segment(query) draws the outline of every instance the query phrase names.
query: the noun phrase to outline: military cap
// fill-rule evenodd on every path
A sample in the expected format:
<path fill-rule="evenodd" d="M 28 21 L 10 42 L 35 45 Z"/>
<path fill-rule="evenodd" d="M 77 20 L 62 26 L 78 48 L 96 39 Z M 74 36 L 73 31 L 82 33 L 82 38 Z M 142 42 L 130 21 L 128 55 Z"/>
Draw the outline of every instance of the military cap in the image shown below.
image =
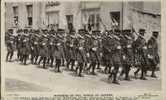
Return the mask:
<path fill-rule="evenodd" d="M 24 32 L 28 32 L 28 29 L 24 29 Z"/>
<path fill-rule="evenodd" d="M 61 32 L 65 32 L 65 30 L 63 29 L 59 29 L 56 31 Z"/>
<path fill-rule="evenodd" d="M 122 32 L 118 29 L 115 29 L 114 32 L 118 33 Z"/>
<path fill-rule="evenodd" d="M 13 29 L 8 29 L 9 32 L 13 32 Z"/>
<path fill-rule="evenodd" d="M 84 29 L 80 29 L 78 30 L 79 34 L 81 32 L 86 32 L 86 30 Z"/>
<path fill-rule="evenodd" d="M 154 31 L 153 30 L 152 35 L 157 38 L 159 33 L 158 31 Z"/>
<path fill-rule="evenodd" d="M 139 33 L 140 35 L 144 35 L 145 33 L 145 29 L 139 29 Z"/>
<path fill-rule="evenodd" d="M 127 29 L 123 30 L 123 33 L 131 33 L 131 30 L 130 29 Z"/>

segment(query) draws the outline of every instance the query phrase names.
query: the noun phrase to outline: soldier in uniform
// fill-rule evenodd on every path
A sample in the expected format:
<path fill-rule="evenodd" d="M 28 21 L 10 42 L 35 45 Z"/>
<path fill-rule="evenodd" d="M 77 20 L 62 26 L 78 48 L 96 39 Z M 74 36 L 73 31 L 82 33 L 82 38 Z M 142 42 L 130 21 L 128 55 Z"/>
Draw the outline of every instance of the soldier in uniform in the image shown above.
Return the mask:
<path fill-rule="evenodd" d="M 28 34 L 28 30 L 26 29 L 24 29 L 24 33 L 23 40 L 21 48 L 21 56 L 22 54 L 21 60 L 24 65 L 26 65 L 27 60 L 29 56 L 29 43 Z"/>
<path fill-rule="evenodd" d="M 74 44 L 75 38 L 75 31 L 71 31 L 71 32 L 68 36 L 68 37 L 66 45 L 66 58 L 67 64 L 66 65 L 69 70 L 69 66 L 71 63 L 71 70 L 74 71 L 75 57 L 76 57 L 75 54 L 75 48 Z"/>
<path fill-rule="evenodd" d="M 55 41 L 57 41 L 55 46 L 54 57 L 56 61 L 55 69 L 59 70 L 57 71 L 60 72 L 61 72 L 60 68 L 61 64 L 62 54 L 63 52 L 61 50 L 61 46 L 62 44 L 60 39 L 57 35 L 57 40 Z M 59 38 L 59 39 L 58 40 L 58 38 Z"/>
<path fill-rule="evenodd" d="M 65 64 L 65 30 L 63 29 L 58 29 L 57 31 L 57 35 L 59 38 L 59 40 L 61 44 L 59 49 L 63 52 L 61 52 L 62 54 L 61 61 L 61 65 L 64 66 Z"/>
<path fill-rule="evenodd" d="M 147 58 L 147 51 L 146 40 L 144 39 L 145 29 L 140 29 L 139 32 L 138 38 L 136 40 L 133 45 L 135 49 L 135 57 L 136 55 L 135 60 L 135 66 L 139 67 L 138 68 L 134 73 L 135 77 L 137 77 L 137 75 L 140 69 L 141 69 L 141 75 L 140 79 L 145 80 L 146 80 L 145 76 L 147 64 L 148 63 Z"/>
<path fill-rule="evenodd" d="M 17 53 L 17 57 L 18 61 L 22 59 L 20 59 L 21 57 L 21 48 L 22 40 L 22 36 L 21 31 L 23 30 L 19 30 L 17 31 L 18 35 L 16 39 L 16 45 Z"/>
<path fill-rule="evenodd" d="M 111 35 L 112 32 L 110 31 L 112 30 L 105 32 L 105 36 L 104 36 L 102 41 L 103 49 L 103 58 L 105 67 L 104 72 L 105 73 L 110 73 L 111 71 L 111 67 L 113 66 L 112 63 L 112 52 L 111 54 L 113 43 L 112 45 L 113 42 L 111 41 L 114 41 L 113 37 Z"/>
<path fill-rule="evenodd" d="M 50 39 L 48 40 L 48 59 L 47 59 L 47 63 L 49 64 L 49 62 L 50 62 L 50 67 L 53 67 L 54 58 L 53 55 L 55 50 L 55 44 L 54 44 L 54 41 L 55 41 L 55 35 L 53 33 L 49 33 L 49 35 L 48 38 Z M 51 61 L 51 62 L 50 62 Z"/>
<path fill-rule="evenodd" d="M 99 53 L 97 51 L 98 49 L 97 38 L 95 34 L 97 32 L 93 31 L 92 33 L 92 37 L 90 43 L 90 48 L 89 52 L 90 56 L 90 64 L 88 68 L 87 69 L 90 73 L 90 70 L 92 70 L 91 73 L 93 75 L 95 75 L 95 72 L 96 66 L 99 60 L 97 53 Z"/>
<path fill-rule="evenodd" d="M 122 75 L 125 74 L 125 80 L 130 80 L 129 74 L 130 70 L 130 69 L 132 66 L 134 62 L 133 59 L 134 61 L 133 54 L 132 44 L 134 40 L 134 38 L 131 32 L 131 30 L 127 30 L 129 29 L 123 31 L 124 37 L 123 42 L 122 40 L 123 44 L 123 47 L 122 45 L 123 49 L 123 54 L 122 58 L 123 60 L 122 61 L 123 65 L 122 70 L 120 76 L 124 76 Z"/>
<path fill-rule="evenodd" d="M 158 53 L 158 42 L 157 44 L 158 32 L 157 31 L 153 31 L 151 38 L 149 39 L 147 44 L 148 46 L 148 55 L 149 67 L 151 67 L 152 73 L 151 72 L 151 77 L 155 77 L 156 78 L 157 77 L 155 73 L 156 68 L 158 64 L 160 61 Z"/>
<path fill-rule="evenodd" d="M 115 39 L 111 42 L 115 45 L 112 46 L 112 51 L 111 49 L 112 53 L 111 51 L 112 55 L 112 60 L 114 68 L 111 72 L 109 76 L 109 78 L 113 78 L 113 79 L 112 83 L 119 84 L 118 79 L 117 81 L 117 76 L 119 69 L 120 66 L 121 68 L 121 51 L 122 47 L 121 46 L 120 39 L 119 34 L 120 36 L 120 30 L 117 29 L 115 30 L 114 31 L 113 39 Z"/>
<path fill-rule="evenodd" d="M 84 41 L 85 43 L 84 39 L 83 34 L 78 34 L 79 45 L 78 43 L 77 47 L 78 46 L 76 49 L 76 58 L 78 63 L 76 69 L 76 74 L 78 72 L 78 76 L 82 77 L 80 76 L 83 76 L 81 74 L 84 66 L 85 58 L 86 60 L 85 54 Z M 79 70 L 79 72 L 77 71 Z M 82 36 L 81 37 L 81 35 L 82 35 Z"/>
<path fill-rule="evenodd" d="M 13 34 L 13 30 L 11 29 L 9 29 L 8 32 L 8 36 L 6 41 L 7 47 L 7 52 L 6 61 L 11 61 L 12 58 L 14 53 L 14 45 L 15 47 L 14 43 L 15 41 L 14 40 L 14 36 L 11 34 Z M 8 60 L 8 58 L 9 58 L 9 59 Z"/>
<path fill-rule="evenodd" d="M 40 51 L 40 58 L 38 63 L 40 66 L 40 62 L 43 61 L 43 68 L 46 68 L 46 62 L 48 54 L 47 55 L 48 51 L 47 44 L 48 43 L 47 34 L 44 32 L 47 30 L 43 30 L 44 34 L 42 34 L 42 37 L 40 43 L 40 48 L 39 46 L 40 50 L 39 53 Z"/>
<path fill-rule="evenodd" d="M 35 30 L 37 31 L 34 31 L 34 32 L 33 36 L 34 34 L 33 40 L 31 44 L 32 48 L 31 56 L 31 60 L 32 64 L 37 64 L 37 62 L 39 54 L 39 45 L 38 40 L 39 42 L 39 36 L 36 34 L 40 31 Z"/>

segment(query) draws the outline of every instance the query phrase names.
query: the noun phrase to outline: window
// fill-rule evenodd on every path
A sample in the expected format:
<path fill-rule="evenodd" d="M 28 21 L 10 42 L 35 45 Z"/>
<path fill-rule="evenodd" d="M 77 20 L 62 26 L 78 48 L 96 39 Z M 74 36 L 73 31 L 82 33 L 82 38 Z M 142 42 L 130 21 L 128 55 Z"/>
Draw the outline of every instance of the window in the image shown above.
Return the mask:
<path fill-rule="evenodd" d="M 89 30 L 93 29 L 98 30 L 99 30 L 100 26 L 100 16 L 101 15 L 97 14 L 93 13 L 95 14 L 91 14 L 89 15 L 88 24 Z"/>
<path fill-rule="evenodd" d="M 69 31 L 71 31 L 73 28 L 73 15 L 66 15 L 67 23 Z"/>
<path fill-rule="evenodd" d="M 33 16 L 32 18 L 33 14 L 33 10 L 32 5 L 27 5 L 27 15 L 28 25 L 31 26 L 33 22 Z"/>
<path fill-rule="evenodd" d="M 18 24 L 18 8 L 19 7 L 15 6 L 13 8 L 13 14 L 14 16 L 13 17 L 14 21 L 14 25 L 17 26 Z"/>
<path fill-rule="evenodd" d="M 50 26 L 56 26 L 58 29 L 59 23 L 59 12 L 47 12 L 48 24 Z"/>
<path fill-rule="evenodd" d="M 120 25 L 120 12 L 110 12 L 110 15 L 112 22 L 118 26 L 119 29 Z"/>

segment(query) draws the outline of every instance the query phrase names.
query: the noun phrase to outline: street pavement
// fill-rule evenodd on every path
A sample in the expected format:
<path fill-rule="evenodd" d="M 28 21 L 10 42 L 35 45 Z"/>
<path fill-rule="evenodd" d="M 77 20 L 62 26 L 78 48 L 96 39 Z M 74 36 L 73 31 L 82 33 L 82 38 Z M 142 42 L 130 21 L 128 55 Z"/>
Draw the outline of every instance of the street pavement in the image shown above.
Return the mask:
<path fill-rule="evenodd" d="M 16 61 L 12 62 L 5 62 L 5 60 L 3 60 L 4 65 L 5 69 L 5 86 L 7 91 L 12 92 L 23 92 L 21 91 L 30 92 L 44 92 L 65 93 L 101 93 L 99 92 L 106 93 L 122 91 L 159 91 L 161 90 L 161 86 L 160 71 L 156 71 L 157 78 L 152 78 L 148 76 L 147 77 L 148 80 L 144 80 L 136 79 L 133 78 L 133 73 L 135 69 L 133 67 L 130 73 L 131 79 L 131 81 L 126 81 L 124 80 L 120 81 L 120 85 L 112 84 L 108 79 L 108 74 L 105 74 L 98 70 L 96 70 L 97 74 L 98 75 L 90 75 L 86 73 L 83 73 L 83 77 L 79 77 L 73 72 L 68 70 L 67 71 L 65 67 L 61 67 L 62 72 L 60 73 L 56 72 L 53 68 L 43 69 L 42 66 L 33 65 L 29 64 L 31 62 L 28 62 L 28 65 L 23 65 L 19 62 Z M 148 72 L 148 75 L 150 75 L 150 72 Z"/>

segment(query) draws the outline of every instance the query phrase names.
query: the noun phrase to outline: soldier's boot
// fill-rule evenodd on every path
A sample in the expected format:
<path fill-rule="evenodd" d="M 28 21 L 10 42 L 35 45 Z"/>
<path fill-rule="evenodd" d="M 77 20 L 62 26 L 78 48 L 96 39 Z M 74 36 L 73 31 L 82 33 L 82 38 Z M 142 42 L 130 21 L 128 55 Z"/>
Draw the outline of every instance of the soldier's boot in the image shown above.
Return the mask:
<path fill-rule="evenodd" d="M 87 67 L 87 62 L 85 62 L 84 65 L 84 70 L 83 68 L 84 72 L 86 70 L 88 66 Z"/>
<path fill-rule="evenodd" d="M 74 71 L 74 65 L 75 61 L 73 59 L 71 62 L 71 71 Z"/>
<path fill-rule="evenodd" d="M 140 68 L 136 68 L 138 69 L 134 72 L 134 77 L 137 79 L 138 72 L 140 71 Z"/>
<path fill-rule="evenodd" d="M 63 59 L 62 60 L 62 64 L 60 65 L 65 66 L 64 62 L 66 61 Z"/>
<path fill-rule="evenodd" d="M 18 51 L 17 56 L 17 61 L 21 60 L 20 59 L 20 53 Z"/>
<path fill-rule="evenodd" d="M 82 74 L 81 75 L 83 68 L 83 63 L 80 63 L 79 71 L 79 75 L 81 78 Z"/>
<path fill-rule="evenodd" d="M 107 72 L 108 66 L 105 66 L 104 71 L 105 75 Z"/>
<path fill-rule="evenodd" d="M 43 68 L 46 69 L 46 57 L 44 57 L 43 60 Z"/>
<path fill-rule="evenodd" d="M 129 80 L 128 81 L 130 80 L 129 74 L 130 70 L 130 66 L 128 66 L 125 74 L 125 80 Z"/>
<path fill-rule="evenodd" d="M 23 61 L 24 65 L 26 65 L 27 57 L 27 55 L 24 55 Z"/>
<path fill-rule="evenodd" d="M 100 67 L 100 63 L 98 61 L 97 65 L 97 69 L 102 69 Z"/>
<path fill-rule="evenodd" d="M 40 64 L 43 59 L 43 57 L 40 57 L 38 64 L 39 66 Z"/>
<path fill-rule="evenodd" d="M 11 52 L 10 55 L 10 62 L 12 60 L 14 52 Z"/>
<path fill-rule="evenodd" d="M 108 68 L 110 69 L 108 69 L 108 73 L 111 73 L 111 66 L 110 64 Z"/>
<path fill-rule="evenodd" d="M 140 79 L 143 80 L 147 80 L 145 77 L 145 71 L 143 67 L 141 69 L 141 75 Z"/>
<path fill-rule="evenodd" d="M 120 74 L 120 76 L 123 76 L 125 71 L 124 70 L 123 68 Z"/>
<path fill-rule="evenodd" d="M 52 56 L 51 59 L 50 67 L 53 67 L 54 58 Z"/>
<path fill-rule="evenodd" d="M 61 62 L 60 58 L 57 63 L 58 71 L 59 72 L 61 72 L 60 68 Z"/>
<path fill-rule="evenodd" d="M 34 64 L 34 56 L 32 54 L 31 57 L 32 55 L 31 60 L 31 64 Z"/>
<path fill-rule="evenodd" d="M 117 81 L 116 77 L 117 79 L 117 74 L 115 73 L 114 72 L 113 79 L 112 83 L 120 85 L 118 84 L 121 84 Z"/>
<path fill-rule="evenodd" d="M 92 75 L 96 75 L 95 71 L 96 65 L 96 63 L 93 63 L 92 68 Z"/>
<path fill-rule="evenodd" d="M 48 58 L 47 60 L 47 64 L 49 64 L 51 58 Z"/>
<path fill-rule="evenodd" d="M 155 73 L 156 67 L 155 65 L 152 69 L 152 72 L 151 77 L 156 78 L 157 78 L 156 74 Z"/>
<path fill-rule="evenodd" d="M 113 76 L 112 72 L 111 72 L 108 77 L 108 80 L 112 79 L 112 74 Z"/>
<path fill-rule="evenodd" d="M 6 61 L 8 61 L 9 55 L 11 53 L 8 52 L 6 56 Z"/>
<path fill-rule="evenodd" d="M 37 64 L 38 56 L 35 56 L 35 60 L 34 64 Z"/>
<path fill-rule="evenodd" d="M 70 62 L 71 61 L 67 60 L 67 64 L 66 65 L 67 69 L 69 69 L 69 66 Z"/>

